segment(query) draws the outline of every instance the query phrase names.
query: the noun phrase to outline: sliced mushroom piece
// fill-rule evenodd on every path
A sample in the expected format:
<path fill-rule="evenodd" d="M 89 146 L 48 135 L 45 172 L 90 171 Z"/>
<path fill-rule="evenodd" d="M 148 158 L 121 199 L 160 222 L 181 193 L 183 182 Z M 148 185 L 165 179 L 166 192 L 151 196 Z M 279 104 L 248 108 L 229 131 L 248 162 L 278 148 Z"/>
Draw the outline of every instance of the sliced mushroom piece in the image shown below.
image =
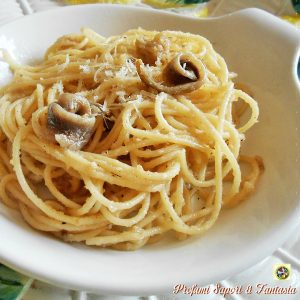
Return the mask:
<path fill-rule="evenodd" d="M 194 57 L 190 55 L 186 54 L 182 54 L 174 57 L 168 64 L 164 71 L 164 78 L 168 83 L 176 85 L 185 83 L 197 81 L 200 77 L 201 76 L 201 72 L 198 67 L 198 60 Z"/>
<path fill-rule="evenodd" d="M 48 127 L 54 135 L 55 140 L 59 143 L 61 147 L 67 148 L 73 150 L 79 150 L 87 144 L 93 133 L 96 119 L 92 112 L 90 104 L 88 100 L 81 96 L 65 93 L 59 96 L 58 101 L 50 104 L 48 108 L 48 116 L 47 121 Z"/>
<path fill-rule="evenodd" d="M 178 54 L 169 62 L 163 71 L 163 76 L 164 84 L 159 83 L 155 81 L 151 73 L 151 68 L 144 65 L 141 60 L 136 60 L 136 65 L 137 71 L 141 80 L 147 85 L 151 86 L 159 91 L 164 92 L 171 94 L 179 94 L 188 93 L 198 89 L 202 86 L 206 79 L 206 75 L 205 68 L 202 62 L 194 56 L 190 54 Z"/>

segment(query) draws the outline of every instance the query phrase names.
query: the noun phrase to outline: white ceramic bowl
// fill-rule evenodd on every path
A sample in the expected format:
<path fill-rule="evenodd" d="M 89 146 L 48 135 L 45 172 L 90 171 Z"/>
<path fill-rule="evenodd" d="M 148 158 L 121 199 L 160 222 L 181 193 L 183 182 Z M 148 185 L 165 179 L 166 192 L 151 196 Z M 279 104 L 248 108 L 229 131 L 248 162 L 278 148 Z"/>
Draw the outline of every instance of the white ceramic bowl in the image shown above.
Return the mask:
<path fill-rule="evenodd" d="M 268 255 L 284 242 L 299 220 L 300 213 L 299 190 L 300 151 L 299 146 L 300 139 L 299 132 L 300 119 L 298 114 L 300 102 L 299 85 L 296 75 L 296 67 L 299 54 L 300 35 L 296 29 L 268 13 L 255 9 L 250 9 L 220 18 L 199 20 L 161 12 L 128 7 L 105 5 L 87 5 L 70 7 L 36 14 L 6 25 L 0 28 L 0 38 L 14 41 L 17 51 L 25 61 L 41 57 L 45 50 L 55 39 L 63 34 L 77 31 L 83 26 L 88 26 L 106 36 L 123 32 L 128 29 L 140 26 L 152 30 L 172 29 L 200 34 L 208 38 L 219 52 L 224 56 L 231 70 L 239 73 L 239 81 L 249 85 L 259 103 L 261 114 L 259 123 L 249 132 L 243 151 L 263 156 L 266 169 L 260 181 L 257 193 L 236 208 L 222 212 L 215 226 L 203 236 L 176 243 L 149 246 L 134 252 L 124 252 L 91 248 L 76 244 L 68 244 L 33 230 L 23 223 L 19 215 L 0 205 L 0 260 L 9 265 L 29 275 L 53 283 L 69 287 L 102 293 L 119 294 L 138 294 L 143 295 L 156 293 L 171 292 L 174 285 L 180 283 L 204 285 L 223 279 L 251 266 Z"/>

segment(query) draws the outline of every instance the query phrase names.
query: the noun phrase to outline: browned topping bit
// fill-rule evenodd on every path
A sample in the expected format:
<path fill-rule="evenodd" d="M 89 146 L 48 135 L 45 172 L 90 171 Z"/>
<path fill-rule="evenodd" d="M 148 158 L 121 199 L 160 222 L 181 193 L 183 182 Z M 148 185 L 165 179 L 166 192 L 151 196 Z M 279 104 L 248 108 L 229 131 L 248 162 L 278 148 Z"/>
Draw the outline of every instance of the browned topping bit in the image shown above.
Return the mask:
<path fill-rule="evenodd" d="M 146 67 L 140 59 L 136 61 L 136 66 L 139 76 L 143 83 L 161 92 L 165 92 L 171 94 L 179 94 L 188 93 L 198 89 L 202 86 L 205 80 L 205 76 L 204 67 L 201 61 L 192 55 L 188 54 L 178 54 L 167 64 L 163 72 L 163 77 L 164 83 L 162 84 L 155 81 L 151 73 L 150 67 Z"/>
<path fill-rule="evenodd" d="M 48 115 L 47 124 L 49 129 L 53 132 L 55 140 L 59 143 L 61 147 L 67 148 L 73 150 L 78 150 L 84 147 L 88 142 L 94 131 L 95 120 L 95 115 L 92 114 L 92 110 L 89 101 L 80 95 L 65 93 L 60 95 L 58 101 L 50 104 L 48 108 Z"/>

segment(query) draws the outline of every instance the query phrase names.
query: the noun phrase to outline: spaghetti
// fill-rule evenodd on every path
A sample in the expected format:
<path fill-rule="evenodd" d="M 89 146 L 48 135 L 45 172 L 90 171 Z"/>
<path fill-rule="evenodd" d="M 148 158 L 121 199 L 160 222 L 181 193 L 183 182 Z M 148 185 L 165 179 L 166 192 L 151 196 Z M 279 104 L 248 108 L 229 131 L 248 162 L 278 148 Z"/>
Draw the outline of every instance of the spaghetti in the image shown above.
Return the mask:
<path fill-rule="evenodd" d="M 34 66 L 19 65 L 6 54 L 7 59 L 14 73 L 13 81 L 0 89 L 0 198 L 7 206 L 20 211 L 24 219 L 35 229 L 48 232 L 69 242 L 83 242 L 87 244 L 126 250 L 133 250 L 158 240 L 171 231 L 180 240 L 192 235 L 202 234 L 211 228 L 218 218 L 222 207 L 236 205 L 253 192 L 262 169 L 262 160 L 258 157 L 240 156 L 241 141 L 245 138 L 244 133 L 257 122 L 259 111 L 256 101 L 248 94 L 236 88 L 232 80 L 235 75 L 229 72 L 225 61 L 213 48 L 209 41 L 201 36 L 172 31 L 157 32 L 140 29 L 131 30 L 121 35 L 105 38 L 85 27 L 80 34 L 67 35 L 60 38 L 47 50 L 43 61 Z M 242 125 L 238 125 L 245 106 L 251 107 L 251 117 Z M 250 165 L 252 170 L 244 176 L 240 167 L 242 163 Z"/>

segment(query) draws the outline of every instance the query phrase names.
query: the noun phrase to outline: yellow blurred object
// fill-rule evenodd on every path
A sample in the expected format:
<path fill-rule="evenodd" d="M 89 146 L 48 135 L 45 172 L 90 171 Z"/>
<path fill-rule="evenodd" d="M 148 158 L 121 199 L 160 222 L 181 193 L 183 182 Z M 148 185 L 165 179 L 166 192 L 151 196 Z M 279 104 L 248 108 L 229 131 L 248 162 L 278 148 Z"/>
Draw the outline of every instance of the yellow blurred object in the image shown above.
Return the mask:
<path fill-rule="evenodd" d="M 68 4 L 81 4 L 98 3 L 107 3 L 122 4 L 126 4 L 139 3 L 142 1 L 138 0 L 66 0 L 64 1 Z"/>
<path fill-rule="evenodd" d="M 300 15 L 294 15 L 292 16 L 282 16 L 282 20 L 283 19 L 291 23 L 296 26 L 296 27 L 300 29 Z"/>
<path fill-rule="evenodd" d="M 197 17 L 201 18 L 208 17 L 209 13 L 208 15 L 208 8 L 206 7 L 202 8 L 204 9 L 200 9 L 200 10 L 195 12 L 194 16 Z"/>
<path fill-rule="evenodd" d="M 176 1 L 156 0 L 143 0 L 143 4 L 144 3 L 156 8 L 171 8 L 182 7 L 185 5 L 180 1 L 176 2 Z"/>

